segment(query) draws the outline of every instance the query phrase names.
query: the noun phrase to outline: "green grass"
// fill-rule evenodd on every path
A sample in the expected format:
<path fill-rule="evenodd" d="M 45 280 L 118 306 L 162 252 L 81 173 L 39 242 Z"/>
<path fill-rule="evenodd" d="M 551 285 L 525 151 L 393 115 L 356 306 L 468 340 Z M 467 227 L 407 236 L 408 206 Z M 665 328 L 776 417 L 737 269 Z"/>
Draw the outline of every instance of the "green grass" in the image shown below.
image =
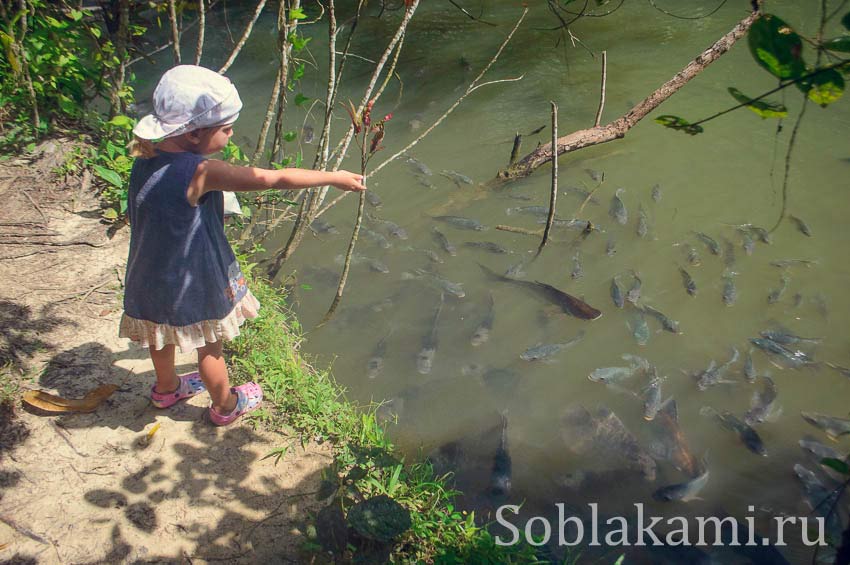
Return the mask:
<path fill-rule="evenodd" d="M 375 415 L 376 405 L 358 407 L 346 399 L 344 389 L 337 384 L 329 373 L 311 367 L 298 353 L 301 339 L 299 323 L 288 313 L 282 293 L 265 281 L 249 274 L 249 287 L 262 304 L 261 315 L 245 325 L 241 336 L 227 345 L 233 381 L 238 382 L 253 380 L 261 384 L 269 402 L 256 419 L 273 430 L 296 432 L 304 443 L 313 437 L 333 442 L 334 463 L 325 474 L 322 487 L 345 512 L 358 502 L 384 493 L 410 511 L 412 526 L 395 541 L 390 558 L 391 562 L 482 563 L 536 563 L 535 548 L 522 544 L 508 548 L 496 546 L 494 538 L 475 522 L 475 514 L 458 511 L 452 503 L 458 493 L 447 486 L 447 476 L 437 477 L 428 462 L 408 461 L 396 450 Z M 270 457 L 286 457 L 286 445 Z M 349 544 L 346 554 L 357 553 L 358 549 Z M 316 543 L 310 543 L 314 549 L 321 549 Z M 243 261 L 247 272 L 251 267 Z"/>

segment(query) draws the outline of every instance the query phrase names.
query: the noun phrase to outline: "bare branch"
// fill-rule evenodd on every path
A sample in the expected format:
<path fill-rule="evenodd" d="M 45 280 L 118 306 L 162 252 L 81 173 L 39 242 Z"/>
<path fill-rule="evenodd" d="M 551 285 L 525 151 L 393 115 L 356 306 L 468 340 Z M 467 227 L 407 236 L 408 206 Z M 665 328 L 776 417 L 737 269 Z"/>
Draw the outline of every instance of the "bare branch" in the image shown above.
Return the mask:
<path fill-rule="evenodd" d="M 551 187 L 549 209 L 546 223 L 542 239 L 539 247 L 536 255 L 540 254 L 548 241 L 552 225 L 555 215 L 558 184 L 558 157 L 553 155 L 552 162 Z M 554 101 L 550 101 L 551 107 L 552 141 L 553 145 L 557 143 L 558 135 L 558 108 Z"/>
<path fill-rule="evenodd" d="M 199 65 L 202 57 L 204 41 L 205 39 L 205 0 L 198 0 L 198 9 L 199 15 L 198 19 L 199 23 L 199 29 L 194 64 Z"/>
<path fill-rule="evenodd" d="M 225 74 L 235 60 L 250 35 L 254 25 L 263 9 L 267 0 L 260 0 L 258 3 L 251 20 L 247 24 L 243 34 L 231 53 L 224 65 L 217 71 L 221 74 Z"/>
<path fill-rule="evenodd" d="M 607 74 L 607 51 L 602 51 L 602 70 L 601 79 L 600 100 L 594 124 L 594 127 L 598 127 L 600 124 L 605 102 Z"/>
<path fill-rule="evenodd" d="M 171 25 L 173 53 L 174 59 L 174 64 L 177 65 L 181 63 L 180 40 L 180 33 L 178 27 L 175 0 L 168 0 L 169 20 Z"/>

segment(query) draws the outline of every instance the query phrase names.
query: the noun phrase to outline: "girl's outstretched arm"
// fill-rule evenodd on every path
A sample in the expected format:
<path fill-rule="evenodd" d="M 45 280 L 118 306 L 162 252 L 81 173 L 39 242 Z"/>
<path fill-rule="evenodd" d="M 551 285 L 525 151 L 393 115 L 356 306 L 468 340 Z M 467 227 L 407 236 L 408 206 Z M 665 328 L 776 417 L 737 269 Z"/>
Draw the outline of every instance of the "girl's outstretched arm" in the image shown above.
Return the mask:
<path fill-rule="evenodd" d="M 253 167 L 232 165 L 219 160 L 207 159 L 199 164 L 187 190 L 187 198 L 194 206 L 204 193 L 216 190 L 239 191 L 260 191 L 272 188 L 285 190 L 298 189 L 329 185 L 345 191 L 361 191 L 366 189 L 362 175 L 342 170 L 333 172 L 293 168 L 274 170 Z"/>

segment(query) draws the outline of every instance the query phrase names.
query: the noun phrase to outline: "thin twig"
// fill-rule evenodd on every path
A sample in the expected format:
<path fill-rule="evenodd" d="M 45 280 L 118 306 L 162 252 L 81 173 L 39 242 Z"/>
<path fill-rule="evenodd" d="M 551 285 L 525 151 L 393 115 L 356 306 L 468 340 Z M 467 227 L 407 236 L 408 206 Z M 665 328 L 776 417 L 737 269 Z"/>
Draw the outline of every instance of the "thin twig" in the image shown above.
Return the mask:
<path fill-rule="evenodd" d="M 251 19 L 247 25 L 239 41 L 234 48 L 224 65 L 218 70 L 219 74 L 225 74 L 235 60 L 250 35 L 254 25 L 258 18 L 266 3 L 266 0 L 260 0 Z"/>
<path fill-rule="evenodd" d="M 555 216 L 558 185 L 558 152 L 553 150 L 551 181 L 551 190 L 548 215 L 542 239 L 535 257 L 540 255 L 548 240 L 553 221 Z M 557 147 L 558 131 L 558 107 L 554 101 L 550 101 L 551 107 L 552 139 L 552 146 Z"/>
<path fill-rule="evenodd" d="M 600 125 L 605 102 L 606 92 L 607 70 L 607 51 L 602 51 L 602 65 L 601 84 L 599 104 L 594 124 L 594 128 Z"/>
<path fill-rule="evenodd" d="M 171 26 L 172 38 L 172 43 L 174 59 L 174 64 L 178 66 L 181 62 L 180 41 L 180 33 L 178 27 L 176 9 L 175 0 L 168 0 L 169 18 Z"/>

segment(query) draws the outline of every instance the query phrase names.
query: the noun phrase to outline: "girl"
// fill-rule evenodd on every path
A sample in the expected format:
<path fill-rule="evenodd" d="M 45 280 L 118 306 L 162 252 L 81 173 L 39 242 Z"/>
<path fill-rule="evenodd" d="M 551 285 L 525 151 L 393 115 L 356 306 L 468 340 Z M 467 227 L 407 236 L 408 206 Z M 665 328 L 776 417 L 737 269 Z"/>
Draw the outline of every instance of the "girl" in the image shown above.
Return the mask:
<path fill-rule="evenodd" d="M 203 157 L 220 151 L 228 142 L 242 106 L 237 90 L 227 78 L 200 66 L 182 65 L 165 72 L 153 93 L 154 113 L 141 119 L 135 127 L 131 154 L 136 157 L 131 173 L 128 200 L 131 237 L 125 284 L 124 310 L 118 334 L 149 348 L 157 379 L 150 396 L 155 407 L 164 408 L 207 390 L 212 400 L 208 415 L 215 425 L 228 425 L 240 416 L 257 408 L 263 397 L 259 385 L 251 383 L 230 387 L 221 341 L 236 338 L 243 320 L 256 317 L 260 304 L 246 287 L 245 280 L 223 231 L 223 189 L 235 191 L 258 191 L 270 188 L 297 189 L 328 185 L 347 191 L 365 190 L 362 176 L 345 171 L 327 172 L 299 169 L 270 170 L 236 166 Z M 178 376 L 175 370 L 175 345 L 183 352 L 197 350 L 199 372 Z"/>

